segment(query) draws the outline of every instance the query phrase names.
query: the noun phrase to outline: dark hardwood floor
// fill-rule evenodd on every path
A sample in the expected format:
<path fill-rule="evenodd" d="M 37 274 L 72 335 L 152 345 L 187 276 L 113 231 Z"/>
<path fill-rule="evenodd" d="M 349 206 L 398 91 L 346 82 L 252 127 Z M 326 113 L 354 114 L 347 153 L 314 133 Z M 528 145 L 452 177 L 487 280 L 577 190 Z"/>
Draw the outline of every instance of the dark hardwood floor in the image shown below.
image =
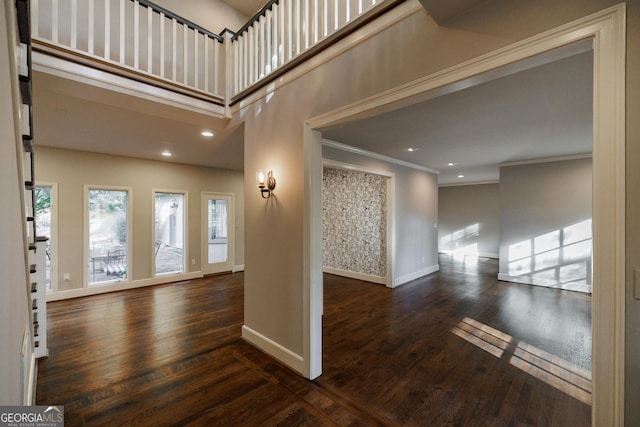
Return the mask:
<path fill-rule="evenodd" d="M 491 260 L 463 264 L 445 256 L 440 258 L 441 271 L 392 290 L 365 282 L 325 274 L 324 374 L 314 382 L 305 380 L 240 339 L 243 311 L 243 273 L 238 273 L 48 304 L 50 357 L 40 360 L 36 403 L 65 405 L 66 425 L 204 425 L 316 425 L 517 426 L 590 426 L 591 302 L 589 295 L 496 281 L 497 261 Z"/>

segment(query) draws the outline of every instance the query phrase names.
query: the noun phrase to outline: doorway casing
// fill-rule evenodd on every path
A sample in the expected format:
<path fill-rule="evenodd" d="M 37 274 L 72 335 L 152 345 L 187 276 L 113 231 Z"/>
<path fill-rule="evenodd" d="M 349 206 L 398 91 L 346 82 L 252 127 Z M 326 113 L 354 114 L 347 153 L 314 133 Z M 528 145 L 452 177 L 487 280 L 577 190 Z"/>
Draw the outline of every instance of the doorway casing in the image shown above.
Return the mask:
<path fill-rule="evenodd" d="M 625 68 L 626 6 L 621 4 L 602 11 L 385 92 L 307 120 L 304 125 L 304 192 L 303 341 L 303 368 L 305 377 L 312 379 L 322 374 L 322 317 L 323 309 L 322 276 L 322 207 L 321 202 L 322 180 L 322 135 L 319 129 L 408 105 L 422 99 L 453 92 L 510 73 L 521 62 L 579 42 L 592 41 L 594 56 L 593 109 L 593 279 L 592 313 L 593 318 L 592 421 L 594 425 L 624 426 L 624 363 L 625 275 Z"/>

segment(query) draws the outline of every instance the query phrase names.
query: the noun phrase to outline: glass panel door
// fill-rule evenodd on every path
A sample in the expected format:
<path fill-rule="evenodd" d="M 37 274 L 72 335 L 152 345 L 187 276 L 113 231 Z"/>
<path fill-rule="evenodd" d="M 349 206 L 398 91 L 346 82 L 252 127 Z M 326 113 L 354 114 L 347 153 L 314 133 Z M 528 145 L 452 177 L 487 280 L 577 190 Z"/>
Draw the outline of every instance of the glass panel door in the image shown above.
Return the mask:
<path fill-rule="evenodd" d="M 233 213 L 233 196 L 209 193 L 203 193 L 203 201 L 204 216 L 203 233 L 207 233 L 203 238 L 203 274 L 209 274 L 219 272 L 232 270 L 233 266 L 233 237 L 232 233 Z"/>
<path fill-rule="evenodd" d="M 89 241 L 89 275 L 88 279 L 89 285 L 97 283 L 127 279 L 127 249 L 128 233 L 127 202 L 128 194 L 126 190 L 89 189 L 88 193 Z"/>
<path fill-rule="evenodd" d="M 221 199 L 207 199 L 208 219 L 208 263 L 213 263 L 226 262 L 228 258 L 228 207 L 227 200 Z"/>
<path fill-rule="evenodd" d="M 185 258 L 184 254 L 185 242 L 185 226 L 184 205 L 185 195 L 181 193 L 175 193 L 155 192 L 155 199 L 155 274 L 159 274 L 180 273 L 185 271 Z"/>

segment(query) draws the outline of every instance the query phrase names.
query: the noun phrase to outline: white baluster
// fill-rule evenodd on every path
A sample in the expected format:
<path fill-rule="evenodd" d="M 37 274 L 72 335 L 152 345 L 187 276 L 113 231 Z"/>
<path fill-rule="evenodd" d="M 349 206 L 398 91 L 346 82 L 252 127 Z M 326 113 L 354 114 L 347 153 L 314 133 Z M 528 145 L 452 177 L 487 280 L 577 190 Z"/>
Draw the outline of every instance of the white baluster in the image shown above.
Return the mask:
<path fill-rule="evenodd" d="M 152 74 L 153 56 L 152 58 L 153 52 L 153 11 L 151 7 L 147 7 L 147 72 Z"/>
<path fill-rule="evenodd" d="M 257 54 L 256 49 L 256 40 L 254 36 L 254 30 L 253 26 L 248 28 L 249 59 L 249 84 L 253 84 L 254 80 L 255 58 Z"/>
<path fill-rule="evenodd" d="M 286 0 L 281 0 L 281 2 L 279 5 L 279 11 L 280 19 L 279 17 L 280 27 L 280 35 L 278 49 L 278 67 L 284 63 L 285 59 L 285 12 Z"/>
<path fill-rule="evenodd" d="M 134 68 L 139 70 L 139 8 L 140 8 L 138 0 L 134 0 L 134 59 Z"/>
<path fill-rule="evenodd" d="M 214 88 L 213 93 L 217 95 L 219 94 L 219 85 L 220 77 L 218 74 L 222 68 L 220 65 L 220 52 L 223 46 L 223 44 L 214 39 L 212 40 L 214 48 L 214 61 L 213 65 L 214 75 Z M 222 74 L 223 76 L 227 74 Z M 207 90 L 209 89 L 204 89 Z"/>
<path fill-rule="evenodd" d="M 329 4 L 330 0 L 323 0 L 324 9 L 323 18 L 323 38 L 327 37 L 328 35 L 329 11 Z"/>
<path fill-rule="evenodd" d="M 164 12 L 160 12 L 160 75 L 163 79 L 165 76 L 165 26 L 166 16 Z"/>
<path fill-rule="evenodd" d="M 257 79 L 261 79 L 265 74 L 266 61 L 265 60 L 266 53 L 265 30 L 266 24 L 264 16 L 261 16 L 258 21 L 259 37 L 258 44 L 259 42 L 259 48 L 258 67 L 256 71 Z"/>
<path fill-rule="evenodd" d="M 338 0 L 334 0 L 334 31 L 337 31 L 339 27 L 339 9 Z"/>
<path fill-rule="evenodd" d="M 93 56 L 94 50 L 94 33 L 95 21 L 94 4 L 94 0 L 88 0 L 88 53 Z"/>
<path fill-rule="evenodd" d="M 59 15 L 58 6 L 58 0 L 52 0 L 52 40 L 56 45 L 58 42 L 58 13 Z"/>
<path fill-rule="evenodd" d="M 292 20 L 293 0 L 287 0 L 287 33 L 288 31 L 287 40 L 287 54 L 285 62 L 291 60 L 293 53 L 293 29 Z"/>
<path fill-rule="evenodd" d="M 174 18 L 172 18 L 172 80 L 177 82 L 177 20 Z"/>
<path fill-rule="evenodd" d="M 249 50 L 250 52 L 249 45 L 249 35 L 246 31 L 243 37 L 243 72 L 242 74 L 243 78 L 242 89 L 246 88 L 248 84 L 249 72 Z"/>
<path fill-rule="evenodd" d="M 267 10 L 265 14 L 265 22 L 264 37 L 265 45 L 263 50 L 265 53 L 263 71 L 265 76 L 271 72 L 271 63 L 272 41 L 272 10 Z"/>
<path fill-rule="evenodd" d="M 194 63 L 193 67 L 194 73 L 194 87 L 198 89 L 199 77 L 199 58 L 198 45 L 199 31 L 195 29 L 194 30 Z"/>
<path fill-rule="evenodd" d="M 120 0 L 120 6 L 119 13 L 120 11 L 119 30 L 119 46 L 120 44 L 119 62 L 124 65 L 125 63 L 125 22 L 126 24 L 125 17 L 125 7 L 124 0 Z"/>
<path fill-rule="evenodd" d="M 313 44 L 317 43 L 318 42 L 319 34 L 320 20 L 320 16 L 318 6 L 318 0 L 313 0 Z"/>
<path fill-rule="evenodd" d="M 104 14 L 105 18 L 105 30 L 104 49 L 104 53 L 105 59 L 110 60 L 110 6 L 111 2 L 109 0 L 105 0 L 104 5 L 105 3 L 105 10 Z"/>
<path fill-rule="evenodd" d="M 305 50 L 309 48 L 310 44 L 310 35 L 311 31 L 310 24 L 310 7 L 309 0 L 304 0 L 304 22 L 302 26 L 304 33 L 304 46 Z"/>
<path fill-rule="evenodd" d="M 204 46 L 204 70 L 203 74 L 204 82 L 204 91 L 207 92 L 209 91 L 209 46 L 211 41 L 207 35 L 203 35 Z M 217 89 L 218 85 L 217 78 L 217 71 L 220 67 L 218 63 L 218 53 L 217 44 L 216 40 L 211 40 L 213 41 L 214 63 L 213 69 L 214 75 L 214 94 L 217 94 Z"/>
<path fill-rule="evenodd" d="M 278 4 L 273 4 L 273 13 L 272 17 L 273 21 L 273 36 L 271 45 L 272 47 L 272 51 L 270 59 L 271 69 L 273 71 L 278 67 L 279 57 L 279 51 L 280 21 L 280 12 Z"/>
<path fill-rule="evenodd" d="M 32 0 L 31 3 L 31 12 L 32 32 L 32 36 L 34 37 L 38 37 L 39 35 L 39 0 Z"/>
<path fill-rule="evenodd" d="M 239 91 L 239 77 L 241 70 L 241 58 L 240 43 L 238 39 L 237 39 L 231 43 L 233 43 L 233 57 L 234 61 L 233 76 L 233 94 L 237 94 Z"/>
<path fill-rule="evenodd" d="M 351 2 L 349 1 L 345 1 L 345 24 L 350 22 L 350 15 L 351 9 L 350 11 L 351 6 Z"/>
<path fill-rule="evenodd" d="M 76 50 L 77 46 L 77 22 L 78 24 L 77 15 L 77 0 L 72 0 L 71 3 L 71 48 Z"/>
<path fill-rule="evenodd" d="M 186 24 L 182 24 L 183 38 L 183 83 L 186 85 L 188 82 L 188 28 Z"/>
<path fill-rule="evenodd" d="M 296 32 L 296 48 L 295 50 L 296 56 L 300 53 L 301 49 L 301 9 L 300 0 L 296 0 L 296 12 L 295 16 Z"/>

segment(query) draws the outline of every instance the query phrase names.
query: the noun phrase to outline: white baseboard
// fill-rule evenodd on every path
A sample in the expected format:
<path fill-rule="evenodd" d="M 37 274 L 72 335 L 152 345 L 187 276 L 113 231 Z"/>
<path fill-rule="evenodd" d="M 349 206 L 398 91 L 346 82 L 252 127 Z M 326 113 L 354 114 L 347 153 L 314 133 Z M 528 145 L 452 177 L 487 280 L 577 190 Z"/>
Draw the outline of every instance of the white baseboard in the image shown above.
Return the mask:
<path fill-rule="evenodd" d="M 479 257 L 490 258 L 495 259 L 499 259 L 499 254 L 497 253 L 483 252 L 478 252 L 477 255 Z M 439 254 L 442 254 L 451 256 L 460 255 L 470 256 L 472 255 L 464 254 L 456 254 L 455 251 L 451 250 L 439 250 Z"/>
<path fill-rule="evenodd" d="M 272 340 L 259 333 L 245 325 L 242 325 L 242 338 L 248 342 L 281 362 L 301 375 L 304 375 L 303 358 L 297 354 L 291 351 Z"/>
<path fill-rule="evenodd" d="M 243 272 L 245 267 L 243 263 L 242 265 L 237 265 L 232 267 L 232 273 L 241 272 Z"/>
<path fill-rule="evenodd" d="M 587 284 L 563 283 L 553 280 L 536 278 L 528 276 L 512 276 L 507 274 L 499 273 L 498 276 L 498 280 L 524 284 L 544 287 L 555 288 L 564 290 L 588 293 L 592 293 L 592 286 Z"/>
<path fill-rule="evenodd" d="M 422 277 L 435 272 L 439 271 L 439 266 L 437 263 L 436 265 L 428 267 L 422 270 L 417 271 L 413 273 L 400 277 L 396 279 L 393 288 L 407 283 L 418 278 Z"/>
<path fill-rule="evenodd" d="M 480 257 L 496 259 L 499 259 L 499 255 L 498 253 L 480 252 L 478 254 L 479 258 Z"/>
<path fill-rule="evenodd" d="M 47 301 L 55 301 L 100 294 L 123 290 L 139 288 L 149 286 L 199 278 L 203 277 L 202 271 L 197 271 L 181 274 L 164 275 L 152 278 L 129 281 L 118 281 L 112 282 L 102 285 L 95 285 L 88 287 L 60 291 L 47 294 Z"/>
<path fill-rule="evenodd" d="M 323 267 L 323 272 L 326 273 L 335 275 L 345 277 L 371 282 L 379 284 L 387 285 L 387 278 L 385 277 L 378 276 L 362 273 L 345 270 L 328 267 Z"/>

